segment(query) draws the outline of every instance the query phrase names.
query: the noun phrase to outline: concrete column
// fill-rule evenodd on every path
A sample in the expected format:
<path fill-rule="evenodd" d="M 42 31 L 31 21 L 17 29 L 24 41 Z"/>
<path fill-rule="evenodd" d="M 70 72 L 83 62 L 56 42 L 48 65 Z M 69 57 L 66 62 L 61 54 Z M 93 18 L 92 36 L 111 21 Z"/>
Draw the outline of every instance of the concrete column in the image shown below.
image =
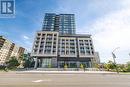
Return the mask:
<path fill-rule="evenodd" d="M 52 67 L 57 67 L 57 58 L 53 58 L 51 59 Z"/>
<path fill-rule="evenodd" d="M 92 61 L 93 60 L 89 61 L 89 67 L 92 68 Z"/>
<path fill-rule="evenodd" d="M 78 60 L 77 62 L 77 68 L 81 67 L 80 66 L 80 62 Z"/>
<path fill-rule="evenodd" d="M 38 62 L 37 57 L 34 59 L 35 63 L 34 67 L 36 70 Z"/>

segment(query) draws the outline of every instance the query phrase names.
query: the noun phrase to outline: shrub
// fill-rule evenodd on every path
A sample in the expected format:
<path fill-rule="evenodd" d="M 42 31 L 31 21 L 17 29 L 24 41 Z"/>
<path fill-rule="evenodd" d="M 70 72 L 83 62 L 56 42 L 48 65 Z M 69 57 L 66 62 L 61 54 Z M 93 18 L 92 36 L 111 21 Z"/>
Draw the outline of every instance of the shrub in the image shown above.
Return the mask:
<path fill-rule="evenodd" d="M 80 64 L 80 68 L 83 69 L 84 68 L 83 64 Z"/>
<path fill-rule="evenodd" d="M 0 70 L 5 70 L 6 66 L 2 65 L 0 65 Z"/>
<path fill-rule="evenodd" d="M 68 67 L 67 64 L 65 64 L 64 67 L 65 71 Z"/>

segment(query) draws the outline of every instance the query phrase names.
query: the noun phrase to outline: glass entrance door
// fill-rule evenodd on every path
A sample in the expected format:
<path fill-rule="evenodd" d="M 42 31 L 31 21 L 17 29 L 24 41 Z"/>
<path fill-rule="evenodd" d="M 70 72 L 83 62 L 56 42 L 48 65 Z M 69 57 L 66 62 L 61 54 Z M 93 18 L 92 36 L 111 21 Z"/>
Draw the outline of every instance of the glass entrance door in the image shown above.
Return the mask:
<path fill-rule="evenodd" d="M 45 68 L 49 68 L 47 67 L 51 66 L 51 59 L 49 58 L 43 58 L 42 61 L 42 67 Z"/>

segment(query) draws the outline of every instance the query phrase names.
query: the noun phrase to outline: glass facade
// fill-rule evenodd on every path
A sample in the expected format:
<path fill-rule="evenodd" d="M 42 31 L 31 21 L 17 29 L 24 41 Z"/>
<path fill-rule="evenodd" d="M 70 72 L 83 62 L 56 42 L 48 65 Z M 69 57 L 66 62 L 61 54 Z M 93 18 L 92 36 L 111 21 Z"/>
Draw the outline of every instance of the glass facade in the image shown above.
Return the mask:
<path fill-rule="evenodd" d="M 59 14 L 59 15 L 52 13 L 46 13 L 45 16 L 43 24 L 43 26 L 42 30 L 45 31 L 60 31 L 58 32 L 62 35 L 63 34 L 75 34 L 75 25 L 74 14 Z"/>
<path fill-rule="evenodd" d="M 45 16 L 43 24 L 44 24 L 43 27 L 43 31 L 54 31 L 54 27 L 55 19 L 56 14 L 50 13 L 48 13 L 50 14 L 46 13 Z"/>
<path fill-rule="evenodd" d="M 66 64 L 68 68 L 79 68 L 81 64 L 85 65 L 83 66 L 87 68 L 90 67 L 91 67 L 91 61 L 83 61 L 85 62 L 79 61 L 60 61 L 59 60 L 58 65 L 60 68 L 64 68 L 64 67 Z"/>
<path fill-rule="evenodd" d="M 51 67 L 52 63 L 51 65 L 51 59 L 49 58 L 43 58 L 41 62 L 41 67 L 45 68 L 50 67 Z"/>
<path fill-rule="evenodd" d="M 60 25 L 59 30 L 60 34 L 75 34 L 75 27 L 74 14 L 60 14 L 60 23 L 59 21 Z"/>

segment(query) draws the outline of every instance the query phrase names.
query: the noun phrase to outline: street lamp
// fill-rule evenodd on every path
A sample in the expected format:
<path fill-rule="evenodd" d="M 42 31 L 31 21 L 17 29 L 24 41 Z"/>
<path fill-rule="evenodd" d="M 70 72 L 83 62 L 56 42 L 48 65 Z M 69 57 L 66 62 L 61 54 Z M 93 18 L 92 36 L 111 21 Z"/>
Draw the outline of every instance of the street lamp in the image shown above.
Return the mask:
<path fill-rule="evenodd" d="M 112 55 L 114 62 L 116 69 L 116 70 L 119 75 L 118 67 L 117 69 L 116 60 L 115 62 L 116 55 L 113 53 L 118 49 L 120 48 L 118 47 L 116 48 L 112 51 Z"/>

